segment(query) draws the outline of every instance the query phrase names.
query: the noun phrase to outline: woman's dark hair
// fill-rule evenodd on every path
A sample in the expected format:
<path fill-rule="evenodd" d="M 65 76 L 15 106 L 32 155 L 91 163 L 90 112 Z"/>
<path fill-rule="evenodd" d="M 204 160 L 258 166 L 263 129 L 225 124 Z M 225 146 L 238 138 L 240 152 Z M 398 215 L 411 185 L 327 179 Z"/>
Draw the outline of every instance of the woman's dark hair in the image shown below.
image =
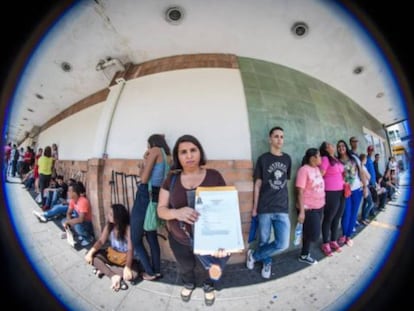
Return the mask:
<path fill-rule="evenodd" d="M 344 140 L 338 140 L 336 147 L 338 150 L 338 145 L 341 143 L 343 143 L 346 149 L 346 153 L 352 163 L 353 161 L 354 165 L 355 163 L 359 172 L 359 167 L 358 163 L 355 159 L 352 153 L 347 144 Z M 340 156 L 337 150 L 337 156 L 339 160 L 340 158 Z"/>
<path fill-rule="evenodd" d="M 170 149 L 167 143 L 166 142 L 164 135 L 158 134 L 154 134 L 150 136 L 147 141 L 150 147 L 156 147 L 163 148 L 165 152 L 167 155 L 171 155 Z"/>
<path fill-rule="evenodd" d="M 129 213 L 125 206 L 121 204 L 112 204 L 111 209 L 112 207 L 114 223 L 108 223 L 110 232 L 115 226 L 117 229 L 117 239 L 120 240 L 126 240 L 127 228 L 130 222 Z"/>
<path fill-rule="evenodd" d="M 310 160 L 310 158 L 315 156 L 319 154 L 319 152 L 317 148 L 311 148 L 307 149 L 304 156 L 302 160 L 301 166 L 306 165 L 304 164 L 309 164 Z"/>
<path fill-rule="evenodd" d="M 46 157 L 51 157 L 52 155 L 51 147 L 50 146 L 46 146 L 43 152 L 43 155 Z"/>
<path fill-rule="evenodd" d="M 182 166 L 180 162 L 179 163 L 178 152 L 178 148 L 181 143 L 185 142 L 189 142 L 195 145 L 200 151 L 200 161 L 199 165 L 205 165 L 206 163 L 206 159 L 205 154 L 203 148 L 198 140 L 194 136 L 190 135 L 184 135 L 180 137 L 177 140 L 173 149 L 173 163 L 171 167 L 172 170 L 182 170 Z"/>
<path fill-rule="evenodd" d="M 320 144 L 319 151 L 322 158 L 323 156 L 327 157 L 331 166 L 334 166 L 337 162 L 338 164 L 338 159 L 330 155 L 327 150 L 328 142 L 324 141 L 321 145 Z"/>

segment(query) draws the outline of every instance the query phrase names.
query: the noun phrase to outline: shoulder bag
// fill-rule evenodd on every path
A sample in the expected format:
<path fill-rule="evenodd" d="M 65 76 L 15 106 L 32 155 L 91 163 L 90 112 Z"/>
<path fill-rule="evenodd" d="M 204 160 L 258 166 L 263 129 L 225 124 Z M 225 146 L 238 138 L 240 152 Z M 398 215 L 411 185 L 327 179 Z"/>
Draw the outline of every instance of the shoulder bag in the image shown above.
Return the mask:
<path fill-rule="evenodd" d="M 109 246 L 107 249 L 107 257 L 110 262 L 119 266 L 126 266 L 127 254 L 128 253 L 120 252 Z"/>
<path fill-rule="evenodd" d="M 145 231 L 154 231 L 164 224 L 164 220 L 163 222 L 158 216 L 157 211 L 157 202 L 153 202 L 152 199 L 152 195 L 150 195 L 150 200 L 148 205 L 147 208 L 145 216 L 144 225 L 143 227 Z M 162 156 L 163 154 L 164 170 L 164 179 L 165 179 L 167 175 L 169 170 L 169 166 L 166 159 L 166 155 L 164 150 L 165 149 L 161 148 Z M 148 184 L 148 190 L 151 194 L 152 192 L 151 179 Z"/>

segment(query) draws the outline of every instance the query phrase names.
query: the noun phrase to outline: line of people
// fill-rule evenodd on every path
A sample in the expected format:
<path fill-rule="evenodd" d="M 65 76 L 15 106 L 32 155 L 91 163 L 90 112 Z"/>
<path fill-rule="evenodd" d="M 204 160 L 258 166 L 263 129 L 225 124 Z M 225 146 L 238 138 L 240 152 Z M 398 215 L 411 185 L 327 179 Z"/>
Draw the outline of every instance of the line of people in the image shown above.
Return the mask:
<path fill-rule="evenodd" d="M 111 281 L 111 288 L 115 291 L 128 289 L 127 281 L 134 283 L 139 277 L 145 280 L 154 281 L 162 277 L 160 254 L 157 230 L 145 231 L 144 224 L 146 210 L 150 201 L 158 202 L 158 216 L 166 222 L 169 245 L 175 257 L 183 286 L 180 299 L 188 303 L 197 284 L 196 265 L 200 264 L 205 272 L 203 284 L 205 305 L 213 305 L 215 300 L 215 284 L 222 276 L 231 254 L 222 248 L 211 254 L 202 256 L 194 254 L 192 240 L 194 223 L 198 220 L 199 214 L 188 200 L 190 193 L 200 186 L 222 186 L 226 184 L 222 175 L 215 169 L 205 168 L 206 158 L 202 145 L 194 136 L 184 135 L 178 138 L 171 153 L 163 135 L 154 134 L 147 139 L 148 144 L 140 170 L 140 180 L 131 213 L 121 204 L 113 204 L 107 212 L 106 223 L 100 236 L 86 254 L 85 261 L 94 266 L 94 273 L 99 277 L 106 275 Z M 361 220 L 363 224 L 372 214 L 373 197 L 370 191 L 372 172 L 367 163 L 370 156 L 357 156 L 344 140 L 339 140 L 336 146 L 324 141 L 319 148 L 308 148 L 304 156 L 295 180 L 297 221 L 303 224 L 303 238 L 299 261 L 309 264 L 318 263 L 310 254 L 311 243 L 318 242 L 322 233 L 321 249 L 326 256 L 332 256 L 333 252 L 340 252 L 343 245 L 353 246 L 352 239 L 361 202 L 365 200 Z M 277 126 L 270 130 L 268 138 L 270 150 L 260 156 L 255 164 L 252 217 L 258 216 L 259 243 L 257 249 L 248 249 L 246 263 L 248 269 L 253 269 L 257 261 L 262 263 L 261 276 L 267 280 L 271 277 L 272 257 L 288 248 L 290 239 L 290 228 L 288 182 L 291 178 L 292 162 L 290 155 L 283 151 L 284 139 L 284 130 Z M 52 208 L 41 213 L 33 212 L 40 221 L 47 221 L 58 214 L 67 216 L 62 222 L 63 228 L 72 228 L 82 246 L 87 246 L 94 242 L 89 202 L 81 182 L 70 182 L 67 203 L 51 204 Z M 117 252 L 124 260 L 115 262 L 109 250 Z M 144 244 L 144 237 L 149 247 L 149 253 Z M 355 144 L 355 138 L 351 138 L 350 145 Z M 343 234 L 339 235 L 339 223 Z M 42 192 L 49 192 L 44 187 Z M 369 154 L 374 151 L 368 148 Z M 376 191 L 378 197 L 381 193 Z"/>
<path fill-rule="evenodd" d="M 335 146 L 328 142 L 324 141 L 319 148 L 311 148 L 307 149 L 297 173 L 295 182 L 296 200 L 295 204 L 298 215 L 297 222 L 303 224 L 303 234 L 301 251 L 298 260 L 311 265 L 318 263 L 310 254 L 311 243 L 318 243 L 322 237 L 321 249 L 325 256 L 332 256 L 335 252 L 340 253 L 344 245 L 351 247 L 354 243 L 352 239 L 356 226 L 360 224 L 357 219 L 362 206 L 360 222 L 364 225 L 369 225 L 369 220 L 385 207 L 387 195 L 390 191 L 389 177 L 376 176 L 374 164 L 371 158 L 374 151 L 373 145 L 368 146 L 366 154 L 358 155 L 356 151 L 358 141 L 354 136 L 349 139 L 351 149 L 344 140 L 339 140 Z M 291 157 L 282 150 L 284 143 L 284 130 L 280 127 L 275 127 L 270 130 L 268 138 L 270 150 L 260 156 L 257 160 L 254 171 L 254 196 L 252 217 L 258 217 L 258 236 L 259 242 L 256 249 L 250 248 L 247 252 L 246 265 L 249 270 L 253 270 L 257 261 L 262 264 L 261 276 L 267 280 L 271 277 L 272 257 L 288 249 L 290 236 L 289 201 L 287 183 L 291 176 Z M 388 184 L 383 184 L 384 179 Z"/>

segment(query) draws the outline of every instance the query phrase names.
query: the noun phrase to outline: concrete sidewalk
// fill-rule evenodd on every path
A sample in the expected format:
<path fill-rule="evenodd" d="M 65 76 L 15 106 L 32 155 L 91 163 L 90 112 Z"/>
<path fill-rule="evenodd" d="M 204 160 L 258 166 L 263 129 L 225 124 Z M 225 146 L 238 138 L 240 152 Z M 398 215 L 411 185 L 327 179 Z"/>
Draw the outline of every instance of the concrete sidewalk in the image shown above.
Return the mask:
<path fill-rule="evenodd" d="M 13 221 L 31 262 L 53 293 L 70 310 L 198 310 L 207 308 L 211 310 L 311 310 L 338 310 L 345 309 L 359 293 L 363 292 L 388 256 L 388 251 L 399 234 L 407 208 L 407 196 L 410 189 L 408 176 L 404 176 L 400 181 L 400 194 L 398 199 L 389 203 L 385 211 L 378 214 L 375 220 L 365 227 L 359 226 L 353 247 L 343 246 L 343 252 L 327 259 L 316 246 L 311 254 L 320 262 L 312 267 L 297 261 L 299 249 L 294 250 L 275 257 L 270 281 L 261 278 L 259 264 L 251 272 L 242 264 L 234 264 L 228 266 L 218 286 L 215 305 L 209 307 L 205 306 L 202 288 L 196 288 L 189 303 L 182 302 L 180 296 L 181 286 L 174 263 L 163 263 L 162 270 L 165 277 L 155 282 L 141 281 L 124 291 L 114 292 L 110 289 L 110 280 L 106 278 L 100 279 L 93 275 L 91 266 L 86 264 L 84 258 L 86 249 L 77 250 L 69 246 L 67 242 L 59 237 L 61 230 L 54 222 L 40 223 L 32 214 L 32 210 L 41 210 L 29 193 L 23 189 L 18 179 L 6 184 L 6 190 L 12 203 Z"/>

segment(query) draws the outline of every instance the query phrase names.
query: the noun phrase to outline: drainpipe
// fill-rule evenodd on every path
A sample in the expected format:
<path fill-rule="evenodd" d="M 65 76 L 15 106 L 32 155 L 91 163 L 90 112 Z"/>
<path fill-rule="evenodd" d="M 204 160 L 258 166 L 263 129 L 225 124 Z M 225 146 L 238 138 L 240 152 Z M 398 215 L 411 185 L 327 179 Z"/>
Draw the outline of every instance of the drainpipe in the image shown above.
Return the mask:
<path fill-rule="evenodd" d="M 97 144 L 95 148 L 96 154 L 105 159 L 108 157 L 107 149 L 108 145 L 109 135 L 111 130 L 113 119 L 119 100 L 124 88 L 126 83 L 124 79 L 121 78 L 116 80 L 117 85 L 113 86 L 109 95 L 106 102 L 104 110 L 101 117 L 98 133 L 102 133 L 102 139 L 97 140 Z"/>
<path fill-rule="evenodd" d="M 382 126 L 384 130 L 386 137 L 387 145 L 389 149 L 390 154 L 389 155 L 387 158 L 392 155 L 392 150 L 389 137 L 387 127 L 388 129 L 388 126 L 384 124 L 382 124 Z M 386 161 L 385 163 L 387 163 Z"/>

